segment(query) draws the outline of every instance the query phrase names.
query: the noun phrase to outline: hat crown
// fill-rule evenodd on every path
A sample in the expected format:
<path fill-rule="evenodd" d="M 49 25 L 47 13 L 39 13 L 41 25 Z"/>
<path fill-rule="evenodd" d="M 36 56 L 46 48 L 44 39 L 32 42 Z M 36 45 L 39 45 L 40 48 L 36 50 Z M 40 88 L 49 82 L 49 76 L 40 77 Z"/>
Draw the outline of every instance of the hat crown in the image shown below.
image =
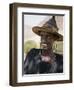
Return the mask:
<path fill-rule="evenodd" d="M 45 32 L 49 34 L 50 36 L 50 34 L 55 37 L 53 38 L 58 41 L 62 41 L 63 40 L 63 36 L 62 35 L 58 33 L 58 28 L 56 23 L 55 16 L 54 16 L 50 19 L 44 24 L 43 25 L 42 27 L 36 26 L 32 28 L 33 32 L 40 36 L 41 36 L 41 32 Z"/>
<path fill-rule="evenodd" d="M 43 23 L 43 27 L 45 27 L 54 28 L 52 27 L 56 28 L 57 31 L 58 29 L 56 22 L 55 17 L 54 15 L 52 18 L 48 20 L 44 25 Z"/>

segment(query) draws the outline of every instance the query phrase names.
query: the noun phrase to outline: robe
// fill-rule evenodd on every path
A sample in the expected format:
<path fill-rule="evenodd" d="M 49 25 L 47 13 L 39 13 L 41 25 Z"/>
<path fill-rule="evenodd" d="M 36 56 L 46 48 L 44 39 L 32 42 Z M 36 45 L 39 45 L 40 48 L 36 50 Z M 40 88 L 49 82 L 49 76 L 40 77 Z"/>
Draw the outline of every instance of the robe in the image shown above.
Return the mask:
<path fill-rule="evenodd" d="M 49 63 L 42 60 L 40 53 L 42 49 L 36 49 L 34 48 L 30 50 L 27 55 L 24 62 L 24 74 L 39 74 L 37 73 L 41 74 L 54 73 L 63 73 L 63 55 L 58 54 L 54 53 L 55 57 L 55 61 L 54 59 L 53 63 Z"/>

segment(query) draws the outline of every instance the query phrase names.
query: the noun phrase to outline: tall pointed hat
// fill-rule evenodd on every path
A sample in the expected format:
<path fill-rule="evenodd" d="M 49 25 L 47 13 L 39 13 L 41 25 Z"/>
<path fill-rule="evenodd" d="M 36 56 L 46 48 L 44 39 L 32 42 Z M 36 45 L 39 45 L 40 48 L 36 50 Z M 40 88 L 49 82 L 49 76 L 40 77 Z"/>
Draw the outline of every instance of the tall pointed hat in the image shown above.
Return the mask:
<path fill-rule="evenodd" d="M 44 23 L 42 27 L 36 26 L 32 28 L 33 32 L 40 36 L 41 36 L 41 32 L 46 32 L 50 35 L 51 34 L 53 36 L 54 40 L 61 41 L 63 41 L 63 36 L 62 35 L 58 33 L 58 29 L 59 30 L 56 23 L 55 16 L 54 16 L 46 22 Z"/>

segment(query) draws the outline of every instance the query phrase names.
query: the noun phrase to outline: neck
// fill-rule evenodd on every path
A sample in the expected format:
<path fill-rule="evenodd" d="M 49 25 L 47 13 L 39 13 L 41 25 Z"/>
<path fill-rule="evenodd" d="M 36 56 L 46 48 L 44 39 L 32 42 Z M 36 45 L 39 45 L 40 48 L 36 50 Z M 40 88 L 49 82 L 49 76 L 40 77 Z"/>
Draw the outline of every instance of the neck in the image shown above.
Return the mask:
<path fill-rule="evenodd" d="M 53 52 L 52 45 L 50 45 L 48 44 L 46 49 L 42 48 L 42 50 L 41 54 L 44 56 L 49 56 L 52 60 L 53 62 L 55 60 L 55 56 Z"/>

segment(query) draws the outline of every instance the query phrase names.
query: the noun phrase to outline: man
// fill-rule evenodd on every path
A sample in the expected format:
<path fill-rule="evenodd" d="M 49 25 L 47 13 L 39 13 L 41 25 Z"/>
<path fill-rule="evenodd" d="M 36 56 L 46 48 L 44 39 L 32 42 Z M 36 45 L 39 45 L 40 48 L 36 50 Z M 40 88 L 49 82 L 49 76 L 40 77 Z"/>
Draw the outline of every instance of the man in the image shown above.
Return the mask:
<path fill-rule="evenodd" d="M 36 49 L 34 48 L 29 51 L 27 55 L 24 63 L 24 74 L 36 74 L 40 73 L 38 74 L 55 73 L 62 73 L 63 71 L 63 56 L 59 54 L 53 53 L 53 49 L 52 48 L 54 41 L 61 41 L 63 40 L 63 36 L 58 33 L 58 28 L 56 24 L 55 17 L 54 15 L 50 20 L 49 20 L 41 27 L 36 26 L 32 28 L 33 32 L 40 36 L 41 36 L 41 40 L 40 47 L 41 47 L 40 49 Z"/>

